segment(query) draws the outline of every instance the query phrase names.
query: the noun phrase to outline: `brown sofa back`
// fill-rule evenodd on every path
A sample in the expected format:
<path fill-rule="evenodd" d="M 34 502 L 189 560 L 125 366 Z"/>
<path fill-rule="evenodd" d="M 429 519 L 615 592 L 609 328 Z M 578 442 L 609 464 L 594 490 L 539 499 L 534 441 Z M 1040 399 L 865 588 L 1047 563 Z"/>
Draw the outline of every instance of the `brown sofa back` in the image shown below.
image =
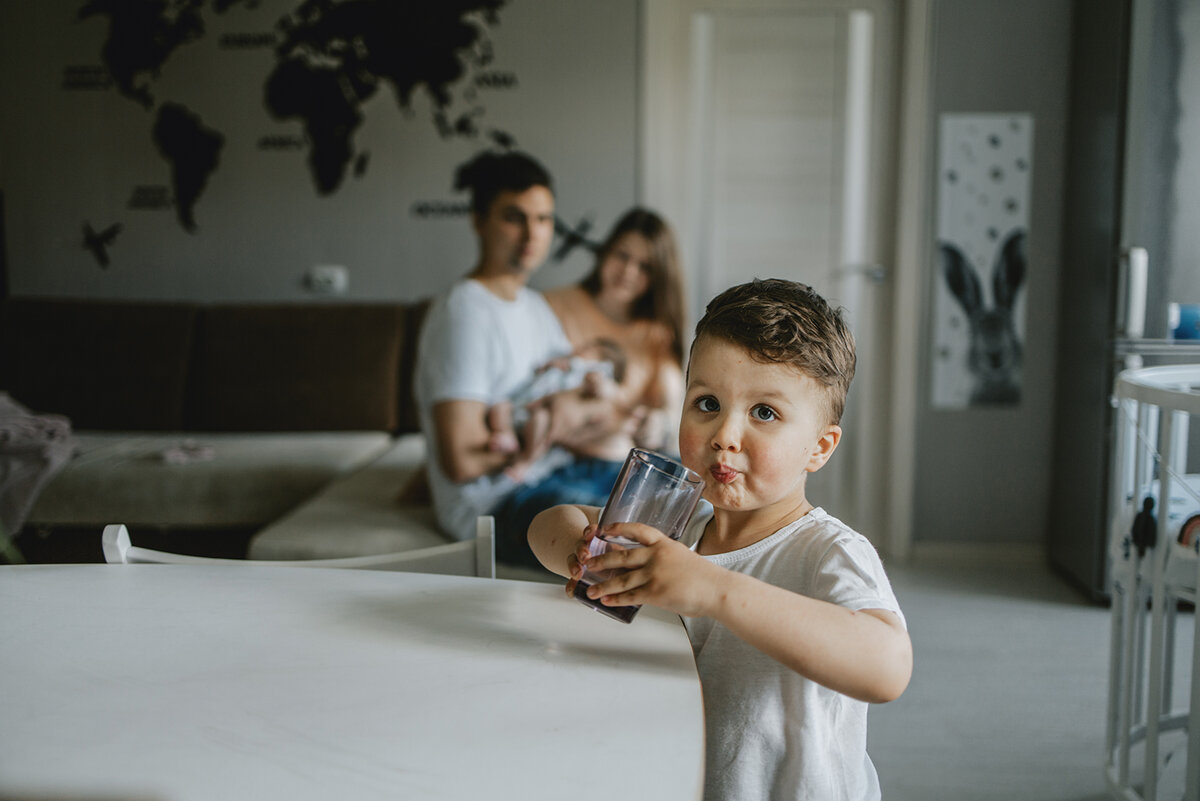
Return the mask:
<path fill-rule="evenodd" d="M 398 394 L 400 403 L 400 414 L 398 431 L 402 433 L 420 432 L 420 425 L 413 385 L 416 371 L 417 346 L 421 327 L 431 304 L 429 299 L 417 302 L 408 308 L 406 331 L 401 347 Z"/>
<path fill-rule="evenodd" d="M 196 309 L 191 305 L 168 303 L 104 302 L 47 299 L 9 299 L 0 304 L 0 390 L 6 391 L 18 402 L 37 412 L 67 415 L 77 429 L 169 431 L 183 429 L 186 388 Z"/>
<path fill-rule="evenodd" d="M 406 312 L 401 306 L 325 305 L 215 307 L 202 310 L 198 319 L 189 388 L 188 428 L 203 431 L 396 430 L 399 413 L 397 376 Z"/>
<path fill-rule="evenodd" d="M 0 302 L 0 388 L 34 411 L 67 415 L 78 429 L 186 431 L 292 431 L 385 430 L 400 433 L 417 430 L 411 384 L 416 337 L 426 304 L 199 304 L 12 298 Z"/>

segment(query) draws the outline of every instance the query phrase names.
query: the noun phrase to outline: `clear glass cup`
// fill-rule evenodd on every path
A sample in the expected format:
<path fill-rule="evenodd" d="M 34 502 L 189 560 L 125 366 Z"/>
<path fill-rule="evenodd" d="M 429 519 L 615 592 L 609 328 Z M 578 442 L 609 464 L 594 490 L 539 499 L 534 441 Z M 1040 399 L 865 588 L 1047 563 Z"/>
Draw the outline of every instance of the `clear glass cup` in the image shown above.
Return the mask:
<path fill-rule="evenodd" d="M 637 522 L 653 527 L 672 539 L 679 539 L 701 496 L 703 482 L 699 475 L 673 459 L 654 452 L 635 448 L 629 452 L 599 519 L 599 531 L 603 532 L 608 524 L 623 522 Z M 637 605 L 609 607 L 586 596 L 586 591 L 592 584 L 601 582 L 612 576 L 612 571 L 593 572 L 585 569 L 573 593 L 578 600 L 596 610 L 622 622 L 629 623 L 641 608 Z M 599 534 L 590 543 L 590 553 L 595 556 L 610 550 L 642 547 L 639 543 L 619 536 L 605 537 Z"/>

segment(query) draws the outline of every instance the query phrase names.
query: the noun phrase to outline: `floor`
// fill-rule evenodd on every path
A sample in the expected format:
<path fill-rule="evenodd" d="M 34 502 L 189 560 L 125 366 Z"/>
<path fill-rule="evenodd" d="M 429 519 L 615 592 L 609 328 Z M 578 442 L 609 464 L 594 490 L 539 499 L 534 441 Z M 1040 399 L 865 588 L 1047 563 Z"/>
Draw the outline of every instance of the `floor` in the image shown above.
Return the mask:
<path fill-rule="evenodd" d="M 1110 613 L 1108 607 L 1091 602 L 1051 571 L 1037 550 L 957 549 L 918 554 L 908 565 L 887 567 L 908 623 L 914 646 L 914 676 L 906 693 L 893 703 L 872 708 L 869 721 L 869 751 L 879 773 L 885 801 L 1100 801 L 1108 798 L 1104 776 L 1104 735 L 1109 669 Z M 1190 655 L 1191 613 L 1182 613 L 1179 652 Z M 1186 664 L 1176 675 L 1188 676 Z"/>

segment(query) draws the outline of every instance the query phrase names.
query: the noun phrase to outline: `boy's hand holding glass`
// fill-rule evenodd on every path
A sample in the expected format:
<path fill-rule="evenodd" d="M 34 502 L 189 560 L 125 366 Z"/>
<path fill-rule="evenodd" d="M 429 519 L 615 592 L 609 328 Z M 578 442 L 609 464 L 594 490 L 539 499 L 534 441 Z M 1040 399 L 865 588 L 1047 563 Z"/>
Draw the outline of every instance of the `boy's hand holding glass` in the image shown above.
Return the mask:
<path fill-rule="evenodd" d="M 591 596 L 593 603 L 619 608 L 635 604 L 651 604 L 684 617 L 711 616 L 715 597 L 719 597 L 727 571 L 713 565 L 681 543 L 670 539 L 657 530 L 640 524 L 617 524 L 610 529 L 613 535 L 640 543 L 641 548 L 611 549 L 591 557 L 589 546 L 595 534 L 595 527 L 589 525 L 572 559 L 571 579 L 567 586 L 567 594 L 572 597 L 579 578 L 584 568 L 595 574 L 607 574 L 606 580 L 580 589 L 580 593 Z"/>
<path fill-rule="evenodd" d="M 600 515 L 598 525 L 585 533 L 583 544 L 588 550 L 577 555 L 579 578 L 573 578 L 573 594 L 579 601 L 622 622 L 631 622 L 640 606 L 606 606 L 587 595 L 588 587 L 611 579 L 611 571 L 595 572 L 589 570 L 588 563 L 605 552 L 643 548 L 645 543 L 640 540 L 652 535 L 678 539 L 699 501 L 703 483 L 698 474 L 679 463 L 662 455 L 636 448 L 629 453 L 606 504 Z M 622 526 L 619 533 L 613 526 L 620 523 L 639 523 L 643 526 Z M 632 537 L 621 534 L 643 529 L 639 535 Z M 656 530 L 648 533 L 642 527 Z"/>

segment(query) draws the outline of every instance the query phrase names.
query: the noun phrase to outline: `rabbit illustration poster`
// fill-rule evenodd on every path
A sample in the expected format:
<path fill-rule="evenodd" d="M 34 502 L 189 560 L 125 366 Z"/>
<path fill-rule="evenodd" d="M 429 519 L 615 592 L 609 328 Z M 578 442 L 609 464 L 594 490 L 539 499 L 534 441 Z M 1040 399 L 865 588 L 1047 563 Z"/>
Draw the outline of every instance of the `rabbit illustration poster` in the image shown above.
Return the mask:
<path fill-rule="evenodd" d="M 935 282 L 932 397 L 934 408 L 955 409 L 973 406 L 1018 404 L 1021 398 L 1025 319 L 1026 240 L 1028 228 L 1033 122 L 1031 115 L 945 114 L 940 119 L 938 198 L 934 276 Z"/>

